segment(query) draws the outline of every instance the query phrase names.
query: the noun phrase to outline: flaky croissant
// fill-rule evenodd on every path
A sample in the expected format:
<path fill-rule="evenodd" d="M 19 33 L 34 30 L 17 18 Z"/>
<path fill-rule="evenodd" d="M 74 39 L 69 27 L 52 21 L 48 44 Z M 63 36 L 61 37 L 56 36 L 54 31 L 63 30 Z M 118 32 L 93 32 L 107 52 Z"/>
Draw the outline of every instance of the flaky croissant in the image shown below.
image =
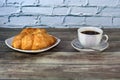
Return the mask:
<path fill-rule="evenodd" d="M 27 29 L 23 29 L 19 34 L 15 36 L 12 42 L 12 46 L 15 48 L 25 50 L 35 50 L 42 49 L 48 47 L 52 45 L 56 42 L 56 38 L 51 35 L 49 35 L 45 29 L 37 28 L 25 28 Z"/>

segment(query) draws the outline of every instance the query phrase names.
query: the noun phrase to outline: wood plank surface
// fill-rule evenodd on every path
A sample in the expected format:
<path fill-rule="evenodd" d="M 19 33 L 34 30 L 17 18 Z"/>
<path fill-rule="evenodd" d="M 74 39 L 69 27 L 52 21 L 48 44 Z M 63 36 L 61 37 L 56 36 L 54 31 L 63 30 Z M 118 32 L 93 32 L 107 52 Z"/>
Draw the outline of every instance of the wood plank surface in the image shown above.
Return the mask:
<path fill-rule="evenodd" d="M 77 38 L 77 28 L 47 28 L 47 31 L 51 34 L 61 39 L 61 41 L 59 45 L 52 49 L 45 52 L 35 54 L 23 53 L 15 51 L 9 48 L 5 45 L 4 40 L 8 38 L 17 34 L 23 29 L 17 28 L 0 28 L 0 79 L 26 79 L 31 80 L 29 79 L 52 80 L 120 80 L 120 34 L 120 29 L 104 29 L 104 33 L 108 35 L 109 37 L 109 46 L 105 51 L 101 52 L 79 52 L 74 49 L 71 45 L 71 41 L 76 38 Z"/>

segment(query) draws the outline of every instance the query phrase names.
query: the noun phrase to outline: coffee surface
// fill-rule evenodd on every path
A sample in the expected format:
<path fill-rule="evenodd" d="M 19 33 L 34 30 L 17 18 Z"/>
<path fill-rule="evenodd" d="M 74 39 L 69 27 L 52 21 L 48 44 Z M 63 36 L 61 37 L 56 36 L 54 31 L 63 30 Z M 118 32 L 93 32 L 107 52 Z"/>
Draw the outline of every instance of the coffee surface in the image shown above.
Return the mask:
<path fill-rule="evenodd" d="M 90 35 L 96 35 L 101 33 L 94 31 L 82 31 L 84 32 L 80 32 L 82 33 Z"/>

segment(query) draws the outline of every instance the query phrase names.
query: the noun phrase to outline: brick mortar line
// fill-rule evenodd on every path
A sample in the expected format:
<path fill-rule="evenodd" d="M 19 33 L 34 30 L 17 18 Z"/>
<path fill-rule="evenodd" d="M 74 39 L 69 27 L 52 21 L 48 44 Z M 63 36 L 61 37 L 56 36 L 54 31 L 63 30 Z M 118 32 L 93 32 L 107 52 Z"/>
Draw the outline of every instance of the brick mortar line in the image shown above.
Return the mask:
<path fill-rule="evenodd" d="M 16 16 L 15 14 L 13 15 L 14 14 L 10 15 L 0 15 L 0 17 L 16 17 L 25 16 L 23 17 L 32 16 L 41 16 L 46 17 L 44 16 L 51 17 L 58 17 L 56 16 L 61 17 L 67 16 L 65 17 L 69 16 L 73 17 L 71 16 L 76 17 L 107 17 L 120 18 L 120 16 L 110 16 L 96 15 L 71 15 L 73 14 L 65 15 L 53 15 L 39 14 L 18 14 L 18 12 Z"/>
<path fill-rule="evenodd" d="M 20 6 L 22 5 L 17 6 L 13 5 L 15 6 L 0 6 L 1 7 L 54 7 L 56 8 L 59 7 L 57 8 L 62 7 L 89 7 L 87 8 L 94 7 L 101 7 L 114 8 L 120 8 L 120 6 L 83 6 L 71 5 L 58 5 L 54 6 L 48 5 L 26 5 Z"/>
<path fill-rule="evenodd" d="M 33 24 L 33 25 L 12 25 L 12 24 L 11 25 L 3 25 L 3 24 L 0 24 L 0 29 L 3 26 L 3 28 L 8 28 L 9 27 L 9 28 L 20 28 L 20 27 L 22 28 L 26 26 L 38 27 L 36 26 L 45 27 L 45 26 L 43 26 L 41 24 Z M 55 26 L 63 26 L 62 28 L 78 28 L 82 26 L 95 26 L 95 27 L 100 27 L 99 25 L 48 25 L 52 27 L 49 27 L 49 28 L 55 28 Z M 120 28 L 117 25 L 106 26 L 102 25 L 102 28 Z M 78 27 L 78 26 L 80 26 Z M 75 27 L 76 26 L 76 27 Z M 48 28 L 48 27 L 47 27 Z M 61 27 L 60 27 L 61 28 Z"/>

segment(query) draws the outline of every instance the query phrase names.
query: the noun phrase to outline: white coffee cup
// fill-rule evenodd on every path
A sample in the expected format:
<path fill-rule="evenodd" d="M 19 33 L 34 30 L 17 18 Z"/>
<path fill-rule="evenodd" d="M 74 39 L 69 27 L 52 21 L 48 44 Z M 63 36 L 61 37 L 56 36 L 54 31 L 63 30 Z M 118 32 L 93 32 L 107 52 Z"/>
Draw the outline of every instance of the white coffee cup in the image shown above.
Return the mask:
<path fill-rule="evenodd" d="M 103 41 L 107 42 L 108 41 L 108 37 L 105 33 L 103 36 L 103 30 L 99 28 L 95 27 L 82 27 L 78 29 L 78 39 L 81 44 L 84 48 L 89 48 L 94 47 L 100 44 L 101 41 L 104 36 L 105 38 L 105 40 Z"/>

